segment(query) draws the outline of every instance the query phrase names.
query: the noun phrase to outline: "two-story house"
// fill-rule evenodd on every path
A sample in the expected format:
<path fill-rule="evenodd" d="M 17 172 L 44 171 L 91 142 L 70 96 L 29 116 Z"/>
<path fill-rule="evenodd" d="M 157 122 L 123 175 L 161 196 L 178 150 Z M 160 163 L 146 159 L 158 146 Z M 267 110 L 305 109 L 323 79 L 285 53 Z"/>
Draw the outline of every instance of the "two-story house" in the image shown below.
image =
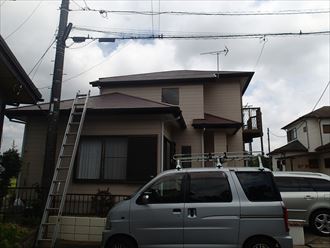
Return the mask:
<path fill-rule="evenodd" d="M 184 154 L 218 152 L 240 152 L 244 151 L 242 109 L 242 96 L 246 90 L 254 72 L 238 72 L 194 71 L 182 70 L 103 78 L 90 83 L 101 90 L 99 95 L 90 97 L 87 107 L 87 113 L 82 132 L 69 192 L 80 193 L 95 193 L 98 188 L 109 188 L 112 194 L 130 194 L 140 185 L 158 173 L 174 167 L 172 156 L 176 153 Z M 28 106 L 8 110 L 6 116 L 26 122 L 23 146 L 23 166 L 19 184 L 23 186 L 30 186 L 41 181 L 43 167 L 47 125 L 46 116 L 49 104 L 40 104 L 36 106 Z M 61 110 L 58 137 L 58 151 L 62 140 L 73 100 L 66 100 L 61 102 Z M 184 167 L 207 166 L 207 164 L 185 162 Z"/>
<path fill-rule="evenodd" d="M 273 166 L 274 170 L 303 171 L 322 172 L 330 175 L 330 106 L 324 106 L 297 119 L 282 128 L 287 131 L 287 144 L 281 147 L 276 149 L 270 153 L 273 158 Z"/>

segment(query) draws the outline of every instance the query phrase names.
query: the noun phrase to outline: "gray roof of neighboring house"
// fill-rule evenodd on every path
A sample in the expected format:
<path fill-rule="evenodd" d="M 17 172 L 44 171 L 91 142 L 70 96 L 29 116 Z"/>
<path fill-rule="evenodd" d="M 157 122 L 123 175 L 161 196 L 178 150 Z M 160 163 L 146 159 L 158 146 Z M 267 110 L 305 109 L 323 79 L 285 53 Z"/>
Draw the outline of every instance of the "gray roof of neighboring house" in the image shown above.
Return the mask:
<path fill-rule="evenodd" d="M 1 91 L 6 93 L 1 97 L 4 97 L 7 104 L 18 104 L 23 103 L 34 104 L 39 101 L 42 101 L 42 96 L 22 67 L 6 43 L 4 39 L 0 36 L 0 83 L 1 81 L 0 87 Z"/>
<path fill-rule="evenodd" d="M 284 153 L 291 152 L 307 152 L 308 150 L 302 143 L 297 140 L 295 140 L 281 147 L 274 150 L 275 151 L 270 152 L 271 155 Z"/>
<path fill-rule="evenodd" d="M 244 93 L 250 82 L 254 73 L 255 72 L 229 71 L 211 71 L 189 70 L 175 70 L 173 71 L 167 71 L 148 73 L 128 75 L 121 76 L 117 76 L 102 78 L 96 81 L 90 82 L 91 86 L 109 86 L 113 87 L 120 86 L 152 85 L 156 84 L 173 83 L 187 83 L 199 82 L 202 80 L 206 82 L 219 82 L 219 79 L 224 78 L 247 77 L 243 84 L 242 91 Z"/>
<path fill-rule="evenodd" d="M 327 143 L 327 144 L 320 146 L 315 149 L 315 151 L 319 152 L 330 151 L 330 143 Z"/>
<path fill-rule="evenodd" d="M 120 93 L 111 93 L 95 96 L 90 96 L 87 106 L 87 111 L 96 112 L 103 112 L 119 114 L 172 114 L 176 118 L 180 125 L 184 128 L 186 127 L 180 108 L 178 106 L 174 106 L 167 104 L 149 100 Z M 44 113 L 47 113 L 49 108 L 49 103 L 44 103 L 42 104 L 34 105 L 15 108 L 11 108 L 6 110 L 6 116 L 9 118 L 17 118 L 29 115 Z M 61 101 L 60 108 L 61 111 L 70 111 L 73 103 L 73 99 Z"/>
<path fill-rule="evenodd" d="M 307 114 L 302 116 L 290 123 L 283 127 L 282 129 L 286 129 L 293 124 L 301 120 L 308 119 L 308 118 L 312 118 L 321 119 L 330 118 L 330 106 L 324 106 Z"/>

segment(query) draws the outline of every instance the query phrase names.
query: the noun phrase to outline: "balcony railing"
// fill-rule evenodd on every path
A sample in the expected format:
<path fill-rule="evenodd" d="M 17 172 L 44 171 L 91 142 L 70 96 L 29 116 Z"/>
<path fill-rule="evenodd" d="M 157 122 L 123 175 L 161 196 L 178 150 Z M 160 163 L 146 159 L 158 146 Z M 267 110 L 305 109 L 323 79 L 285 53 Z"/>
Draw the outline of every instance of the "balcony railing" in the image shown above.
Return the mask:
<path fill-rule="evenodd" d="M 8 192 L 5 197 L 0 198 L 0 221 L 11 221 L 20 222 L 25 219 L 36 219 L 40 218 L 43 212 L 43 204 L 48 192 L 39 187 L 15 187 L 13 188 L 8 188 Z M 127 198 L 127 195 L 115 195 L 102 192 L 104 193 L 88 194 L 82 194 L 68 193 L 66 196 L 66 200 L 63 211 L 63 215 L 68 216 L 88 216 L 105 217 L 109 210 L 117 203 Z M 53 207 L 59 206 L 59 198 L 53 200 Z"/>
<path fill-rule="evenodd" d="M 263 135 L 262 126 L 262 116 L 260 108 L 254 107 L 256 108 L 250 107 L 252 108 L 243 108 L 243 132 L 244 142 L 247 143 L 252 142 L 253 138 L 261 137 Z"/>

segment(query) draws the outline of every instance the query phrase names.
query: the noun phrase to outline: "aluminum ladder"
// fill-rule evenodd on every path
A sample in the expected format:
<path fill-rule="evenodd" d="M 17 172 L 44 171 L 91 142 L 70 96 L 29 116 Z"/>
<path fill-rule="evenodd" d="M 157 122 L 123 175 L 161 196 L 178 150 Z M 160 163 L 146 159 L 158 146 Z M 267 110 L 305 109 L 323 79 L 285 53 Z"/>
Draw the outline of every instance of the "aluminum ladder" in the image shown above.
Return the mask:
<path fill-rule="evenodd" d="M 61 148 L 59 154 L 50 188 L 38 233 L 36 244 L 37 247 L 55 247 L 59 230 L 60 221 L 65 204 L 66 196 L 69 184 L 77 150 L 78 149 L 79 141 L 86 113 L 88 100 L 90 95 L 90 90 L 87 94 L 83 94 L 77 93 L 72 105 L 71 110 Z M 55 221 L 50 221 L 50 216 L 55 216 L 51 218 Z"/>

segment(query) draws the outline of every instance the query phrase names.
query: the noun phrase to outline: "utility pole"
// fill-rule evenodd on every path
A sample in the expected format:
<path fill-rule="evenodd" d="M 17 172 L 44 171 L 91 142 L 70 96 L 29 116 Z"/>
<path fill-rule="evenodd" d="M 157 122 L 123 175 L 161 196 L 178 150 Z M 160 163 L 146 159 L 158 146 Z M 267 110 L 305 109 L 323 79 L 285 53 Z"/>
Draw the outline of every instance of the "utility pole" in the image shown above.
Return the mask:
<path fill-rule="evenodd" d="M 65 42 L 69 34 L 72 27 L 72 24 L 67 25 L 68 21 L 69 4 L 69 0 L 62 0 L 60 11 L 60 16 L 58 32 L 57 39 L 55 60 L 51 93 L 48 116 L 48 123 L 46 143 L 44 160 L 44 164 L 41 185 L 47 190 L 49 189 L 54 172 L 56 156 L 57 140 L 57 134 L 59 117 L 60 111 L 60 105 L 62 82 L 64 62 Z"/>
<path fill-rule="evenodd" d="M 268 154 L 270 154 L 270 133 L 269 128 L 267 128 L 267 132 L 268 146 Z"/>

